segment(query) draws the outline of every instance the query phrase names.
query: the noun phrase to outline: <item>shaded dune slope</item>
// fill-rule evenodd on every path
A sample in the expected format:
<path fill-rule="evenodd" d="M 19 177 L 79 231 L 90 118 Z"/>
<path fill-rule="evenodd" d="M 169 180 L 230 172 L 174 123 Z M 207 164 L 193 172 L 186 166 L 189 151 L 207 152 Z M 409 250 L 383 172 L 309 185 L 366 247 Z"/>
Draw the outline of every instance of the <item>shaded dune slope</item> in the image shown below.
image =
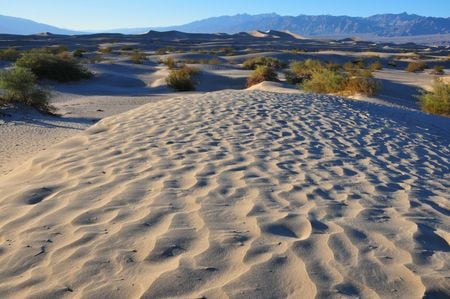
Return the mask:
<path fill-rule="evenodd" d="M 37 156 L 0 180 L 0 297 L 60 297 L 121 298 L 142 296 L 146 298 L 172 297 L 293 298 L 359 296 L 365 298 L 420 298 L 424 295 L 448 295 L 450 270 L 450 226 L 449 222 L 450 154 L 449 120 L 412 111 L 346 100 L 336 97 L 306 94 L 282 94 L 258 91 L 223 91 L 197 96 L 186 96 L 148 105 L 101 121 L 82 134 L 72 138 Z"/>

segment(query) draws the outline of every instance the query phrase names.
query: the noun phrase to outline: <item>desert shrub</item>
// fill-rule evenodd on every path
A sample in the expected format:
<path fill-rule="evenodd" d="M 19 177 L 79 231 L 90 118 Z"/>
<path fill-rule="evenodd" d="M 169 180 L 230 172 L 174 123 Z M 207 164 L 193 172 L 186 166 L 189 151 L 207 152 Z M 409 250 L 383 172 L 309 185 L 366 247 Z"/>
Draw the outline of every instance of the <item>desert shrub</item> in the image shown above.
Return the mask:
<path fill-rule="evenodd" d="M 434 65 L 432 72 L 431 70 L 431 74 L 436 75 L 443 75 L 445 74 L 444 67 L 442 66 L 436 65 L 435 67 Z"/>
<path fill-rule="evenodd" d="M 354 61 L 345 63 L 343 66 L 343 69 L 347 72 L 352 75 L 358 75 L 361 71 L 365 69 L 365 64 L 363 60 L 356 60 Z"/>
<path fill-rule="evenodd" d="M 243 68 L 246 69 L 250 70 L 254 70 L 259 66 L 266 66 L 275 70 L 283 68 L 283 64 L 279 59 L 271 57 L 255 57 L 253 58 L 247 59 L 243 64 Z"/>
<path fill-rule="evenodd" d="M 303 82 L 302 86 L 304 90 L 312 92 L 321 93 L 336 93 L 340 92 L 344 90 L 346 85 L 346 79 L 345 75 L 341 74 L 342 73 L 332 71 L 324 68 L 323 70 L 313 72 L 311 78 Z"/>
<path fill-rule="evenodd" d="M 50 93 L 37 85 L 37 77 L 28 69 L 17 67 L 0 72 L 0 103 L 8 104 L 22 104 L 30 106 L 47 113 L 53 113 L 55 109 L 49 103 Z"/>
<path fill-rule="evenodd" d="M 97 51 L 103 54 L 107 54 L 112 52 L 112 51 L 111 47 L 99 47 Z"/>
<path fill-rule="evenodd" d="M 0 52 L 0 60 L 9 61 L 15 62 L 20 56 L 20 53 L 17 49 L 13 48 L 9 48 L 5 49 L 1 49 Z"/>
<path fill-rule="evenodd" d="M 160 55 L 164 55 L 168 53 L 166 52 L 168 52 L 166 48 L 159 48 L 161 49 L 157 49 L 155 52 L 155 54 Z"/>
<path fill-rule="evenodd" d="M 56 46 L 51 46 L 42 48 L 41 51 L 46 52 L 44 53 L 55 54 L 60 54 L 66 52 L 70 51 L 69 50 L 66 45 L 54 45 Z"/>
<path fill-rule="evenodd" d="M 73 53 L 73 57 L 79 58 L 83 57 L 83 54 L 88 51 L 84 50 L 86 49 L 76 49 Z"/>
<path fill-rule="evenodd" d="M 136 50 L 134 47 L 130 46 L 124 46 L 120 49 L 123 51 L 131 51 Z"/>
<path fill-rule="evenodd" d="M 410 62 L 407 67 L 406 70 L 408 72 L 421 72 L 425 70 L 426 66 L 426 64 L 424 62 L 420 61 L 416 62 Z"/>
<path fill-rule="evenodd" d="M 382 70 L 383 68 L 382 64 L 379 61 L 375 61 L 377 62 L 372 62 L 374 63 L 370 64 L 369 68 L 371 71 L 375 71 Z"/>
<path fill-rule="evenodd" d="M 185 66 L 180 69 L 175 69 L 171 70 L 167 78 L 166 77 L 166 82 L 168 86 L 178 91 L 190 91 L 195 90 L 196 81 L 195 83 L 195 77 L 199 72 L 195 69 Z"/>
<path fill-rule="evenodd" d="M 307 91 L 321 93 L 330 93 L 348 95 L 359 93 L 369 96 L 373 96 L 381 89 L 381 85 L 378 80 L 374 79 L 370 71 L 371 70 L 360 70 L 354 75 L 350 75 L 347 73 L 336 71 L 326 68 L 322 68 L 313 72 L 310 78 L 304 80 L 301 86 Z"/>
<path fill-rule="evenodd" d="M 301 83 L 305 80 L 311 79 L 313 73 L 322 71 L 324 69 L 328 69 L 333 71 L 337 71 L 341 68 L 339 65 L 333 63 L 325 64 L 318 60 L 312 59 L 308 59 L 304 61 L 295 61 L 291 62 L 288 72 L 286 74 L 286 79 L 288 83 L 295 84 Z"/>
<path fill-rule="evenodd" d="M 140 64 L 144 63 L 144 62 L 147 58 L 147 57 L 144 53 L 137 51 L 136 51 L 130 56 L 130 60 L 135 64 Z"/>
<path fill-rule="evenodd" d="M 256 68 L 251 74 L 247 80 L 247 87 L 260 83 L 264 81 L 277 81 L 278 79 L 276 71 L 272 68 L 267 66 L 261 65 L 260 65 L 256 67 Z"/>
<path fill-rule="evenodd" d="M 170 69 L 175 69 L 177 67 L 177 63 L 175 61 L 172 57 L 169 57 L 164 60 L 163 59 L 163 64 L 164 64 Z"/>
<path fill-rule="evenodd" d="M 421 105 L 421 109 L 426 112 L 439 114 L 443 115 L 450 116 L 450 84 L 446 83 L 439 79 L 435 79 L 432 86 L 432 90 L 428 92 L 424 92 L 419 98 Z"/>
<path fill-rule="evenodd" d="M 357 77 L 352 77 L 347 79 L 347 82 L 345 88 L 345 92 L 352 94 L 356 93 L 360 93 L 369 96 L 374 96 L 381 88 L 381 83 L 378 81 L 370 77 L 361 77 L 355 76 Z"/>
<path fill-rule="evenodd" d="M 340 64 L 332 62 L 330 62 L 325 65 L 326 68 L 333 71 L 338 71 L 342 69 L 340 68 L 342 68 Z"/>
<path fill-rule="evenodd" d="M 214 58 L 210 59 L 185 59 L 184 62 L 188 64 L 201 64 L 216 65 L 220 64 L 220 61 Z"/>
<path fill-rule="evenodd" d="M 23 55 L 15 64 L 19 67 L 29 68 L 37 77 L 39 79 L 48 79 L 60 82 L 78 81 L 78 80 L 90 78 L 92 75 L 89 71 L 84 68 L 75 60 L 67 56 L 55 55 L 36 52 L 30 52 Z"/>

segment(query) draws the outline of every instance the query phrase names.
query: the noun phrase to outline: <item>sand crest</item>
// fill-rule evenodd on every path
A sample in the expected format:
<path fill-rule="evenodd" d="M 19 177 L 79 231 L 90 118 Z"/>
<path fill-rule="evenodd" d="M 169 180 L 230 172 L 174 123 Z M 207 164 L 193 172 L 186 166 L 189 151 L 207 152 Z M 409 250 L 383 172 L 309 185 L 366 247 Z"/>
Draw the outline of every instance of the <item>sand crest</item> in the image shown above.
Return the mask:
<path fill-rule="evenodd" d="M 450 257 L 449 191 L 450 187 L 450 120 L 409 110 L 319 95 L 275 93 L 260 91 L 221 91 L 198 96 L 186 96 L 149 104 L 122 114 L 104 119 L 84 132 L 36 156 L 0 180 L 0 297 L 23 298 L 73 298 L 223 298 L 309 298 L 314 297 L 417 298 L 449 295 Z"/>

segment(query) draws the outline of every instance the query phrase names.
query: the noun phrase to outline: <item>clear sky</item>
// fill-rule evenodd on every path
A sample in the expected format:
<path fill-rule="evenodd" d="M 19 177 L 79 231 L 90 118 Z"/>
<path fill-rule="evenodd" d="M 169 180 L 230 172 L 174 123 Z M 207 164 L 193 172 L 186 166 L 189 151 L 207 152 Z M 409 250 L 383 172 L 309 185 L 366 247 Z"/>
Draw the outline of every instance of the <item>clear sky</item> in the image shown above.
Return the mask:
<path fill-rule="evenodd" d="M 242 13 L 256 14 L 273 12 L 283 15 L 295 15 L 304 14 L 313 15 L 322 14 L 360 16 L 367 16 L 379 13 L 396 13 L 405 12 L 428 16 L 450 17 L 450 0 L 183 0 L 59 0 L 0 0 L 0 14 L 25 18 L 40 22 L 65 28 L 81 30 L 122 28 L 127 27 L 151 27 L 177 25 L 209 17 Z"/>

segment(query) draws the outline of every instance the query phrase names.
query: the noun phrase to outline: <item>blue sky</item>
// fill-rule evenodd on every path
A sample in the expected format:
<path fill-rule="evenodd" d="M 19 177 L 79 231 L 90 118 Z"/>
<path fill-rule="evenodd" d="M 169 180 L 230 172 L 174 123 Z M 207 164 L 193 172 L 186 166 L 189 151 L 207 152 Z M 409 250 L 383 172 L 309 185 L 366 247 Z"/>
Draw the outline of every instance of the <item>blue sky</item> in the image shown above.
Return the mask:
<path fill-rule="evenodd" d="M 25 18 L 61 27 L 81 30 L 132 27 L 162 26 L 183 24 L 188 22 L 213 16 L 230 15 L 241 13 L 253 14 L 275 12 L 282 15 L 321 14 L 362 16 L 367 16 L 379 13 L 395 13 L 406 12 L 429 16 L 450 17 L 450 0 L 321 0 L 199 0 L 129 0 L 125 1 L 113 0 L 0 0 L 0 14 Z"/>

